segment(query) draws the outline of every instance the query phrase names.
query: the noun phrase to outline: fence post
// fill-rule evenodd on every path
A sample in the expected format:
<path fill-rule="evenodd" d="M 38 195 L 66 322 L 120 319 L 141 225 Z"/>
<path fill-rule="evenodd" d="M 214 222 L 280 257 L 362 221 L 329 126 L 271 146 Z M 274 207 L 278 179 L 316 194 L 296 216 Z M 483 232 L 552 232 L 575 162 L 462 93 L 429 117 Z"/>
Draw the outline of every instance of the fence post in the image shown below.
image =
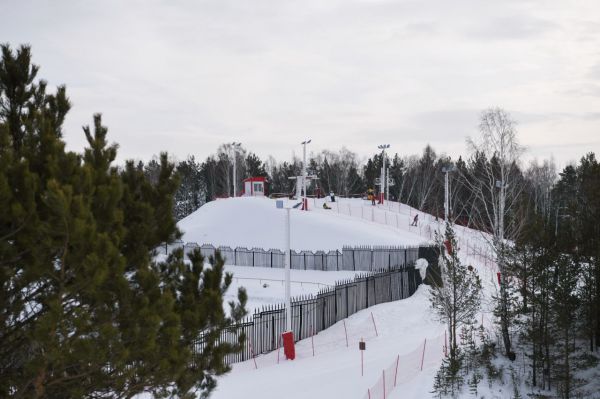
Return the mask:
<path fill-rule="evenodd" d="M 249 346 L 251 353 L 252 358 L 254 362 L 255 368 L 256 370 L 257 368 L 257 364 L 256 362 L 254 353 L 251 342 L 249 340 Z"/>
<path fill-rule="evenodd" d="M 378 333 L 376 325 L 373 314 L 371 311 L 371 316 L 375 331 L 376 335 L 377 337 L 378 335 Z"/>
<path fill-rule="evenodd" d="M 397 383 L 397 377 L 399 362 L 399 356 L 398 354 L 397 359 L 395 371 L 394 380 L 394 385 L 392 386 L 396 387 Z"/>
<path fill-rule="evenodd" d="M 281 334 L 279 337 L 277 348 L 277 364 L 279 364 L 280 354 Z"/>
<path fill-rule="evenodd" d="M 385 370 L 382 371 L 383 383 L 383 399 L 387 398 L 386 397 L 386 393 L 385 376 Z"/>
<path fill-rule="evenodd" d="M 346 326 L 345 320 L 344 318 L 343 322 L 345 333 L 346 343 L 347 348 L 348 346 L 348 338 Z"/>
<path fill-rule="evenodd" d="M 312 351 L 313 357 L 315 356 L 314 347 L 314 330 L 311 324 L 311 339 Z"/>
<path fill-rule="evenodd" d="M 422 371 L 423 369 L 424 356 L 426 348 L 426 339 L 425 337 L 424 344 L 422 355 L 420 370 Z"/>

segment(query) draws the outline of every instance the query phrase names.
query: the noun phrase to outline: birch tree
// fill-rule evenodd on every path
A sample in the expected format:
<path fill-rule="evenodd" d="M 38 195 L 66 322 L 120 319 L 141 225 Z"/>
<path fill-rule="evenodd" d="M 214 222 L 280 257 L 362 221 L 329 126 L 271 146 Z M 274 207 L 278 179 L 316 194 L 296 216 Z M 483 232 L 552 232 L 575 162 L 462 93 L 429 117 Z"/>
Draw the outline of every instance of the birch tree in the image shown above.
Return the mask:
<path fill-rule="evenodd" d="M 516 123 L 506 111 L 497 107 L 488 109 L 482 112 L 479 126 L 480 138 L 477 140 L 469 138 L 467 142 L 473 154 L 479 154 L 485 156 L 488 161 L 479 164 L 483 167 L 478 173 L 474 173 L 467 181 L 474 195 L 477 206 L 473 209 L 480 225 L 489 226 L 491 234 L 483 234 L 490 244 L 497 262 L 500 274 L 500 292 L 498 298 L 498 312 L 505 353 L 510 357 L 514 356 L 511 345 L 511 339 L 509 333 L 510 322 L 507 285 L 509 282 L 506 277 L 504 255 L 507 241 L 515 240 L 523 226 L 523 219 L 518 217 L 519 199 L 523 186 L 518 165 L 523 149 L 519 144 L 516 135 Z"/>

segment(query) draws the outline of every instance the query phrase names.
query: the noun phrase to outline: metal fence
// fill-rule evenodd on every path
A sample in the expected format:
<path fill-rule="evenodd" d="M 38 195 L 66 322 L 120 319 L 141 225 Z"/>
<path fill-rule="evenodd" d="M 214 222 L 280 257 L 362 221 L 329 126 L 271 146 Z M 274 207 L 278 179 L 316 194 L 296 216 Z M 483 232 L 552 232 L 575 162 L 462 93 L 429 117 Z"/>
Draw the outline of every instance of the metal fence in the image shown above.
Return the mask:
<path fill-rule="evenodd" d="M 350 271 L 374 271 L 383 269 L 400 267 L 414 263 L 418 258 L 424 247 L 384 246 L 344 246 L 341 252 L 337 250 L 321 251 L 299 251 L 291 250 L 291 269 L 308 270 L 337 271 L 341 270 Z M 182 248 L 186 254 L 198 248 L 205 257 L 214 256 L 215 250 L 219 250 L 225 259 L 225 263 L 240 266 L 246 266 L 284 268 L 284 252 L 278 249 L 247 248 L 243 247 L 231 248 L 227 246 L 216 247 L 209 244 L 185 243 L 181 240 L 176 242 L 156 248 L 158 253 L 169 254 L 175 249 Z"/>
<path fill-rule="evenodd" d="M 323 330 L 361 310 L 378 304 L 407 298 L 413 294 L 422 282 L 419 272 L 411 264 L 379 272 L 374 272 L 358 276 L 353 279 L 337 283 L 333 287 L 321 290 L 317 295 L 292 299 L 292 330 L 296 341 L 309 337 Z M 241 333 L 246 335 L 246 343 L 242 351 L 234 354 L 227 355 L 225 361 L 230 364 L 247 360 L 259 354 L 267 353 L 278 349 L 280 345 L 280 336 L 285 331 L 286 307 L 282 304 L 267 307 L 256 312 L 241 323 L 229 327 L 221 332 L 218 343 L 236 343 Z M 202 335 L 194 345 L 194 350 L 197 354 L 202 351 L 205 344 Z"/>

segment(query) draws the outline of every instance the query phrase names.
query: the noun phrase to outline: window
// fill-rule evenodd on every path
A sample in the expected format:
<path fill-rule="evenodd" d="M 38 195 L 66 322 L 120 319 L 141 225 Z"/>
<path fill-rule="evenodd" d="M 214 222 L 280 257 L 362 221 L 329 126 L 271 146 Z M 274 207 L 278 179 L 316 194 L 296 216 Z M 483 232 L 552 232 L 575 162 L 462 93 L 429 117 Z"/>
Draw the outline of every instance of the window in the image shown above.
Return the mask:
<path fill-rule="evenodd" d="M 261 192 L 263 191 L 263 187 L 262 183 L 254 183 L 254 189 L 252 189 L 256 192 Z"/>

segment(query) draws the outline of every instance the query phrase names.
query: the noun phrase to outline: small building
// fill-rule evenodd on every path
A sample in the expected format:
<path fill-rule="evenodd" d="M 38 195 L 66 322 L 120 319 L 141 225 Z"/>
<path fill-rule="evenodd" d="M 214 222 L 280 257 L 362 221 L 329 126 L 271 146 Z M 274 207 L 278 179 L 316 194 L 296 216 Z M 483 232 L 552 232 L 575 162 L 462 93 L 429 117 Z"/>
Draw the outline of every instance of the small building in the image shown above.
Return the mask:
<path fill-rule="evenodd" d="M 251 177 L 243 180 L 244 185 L 244 189 L 241 196 L 253 196 L 258 197 L 266 195 L 266 177 Z"/>

